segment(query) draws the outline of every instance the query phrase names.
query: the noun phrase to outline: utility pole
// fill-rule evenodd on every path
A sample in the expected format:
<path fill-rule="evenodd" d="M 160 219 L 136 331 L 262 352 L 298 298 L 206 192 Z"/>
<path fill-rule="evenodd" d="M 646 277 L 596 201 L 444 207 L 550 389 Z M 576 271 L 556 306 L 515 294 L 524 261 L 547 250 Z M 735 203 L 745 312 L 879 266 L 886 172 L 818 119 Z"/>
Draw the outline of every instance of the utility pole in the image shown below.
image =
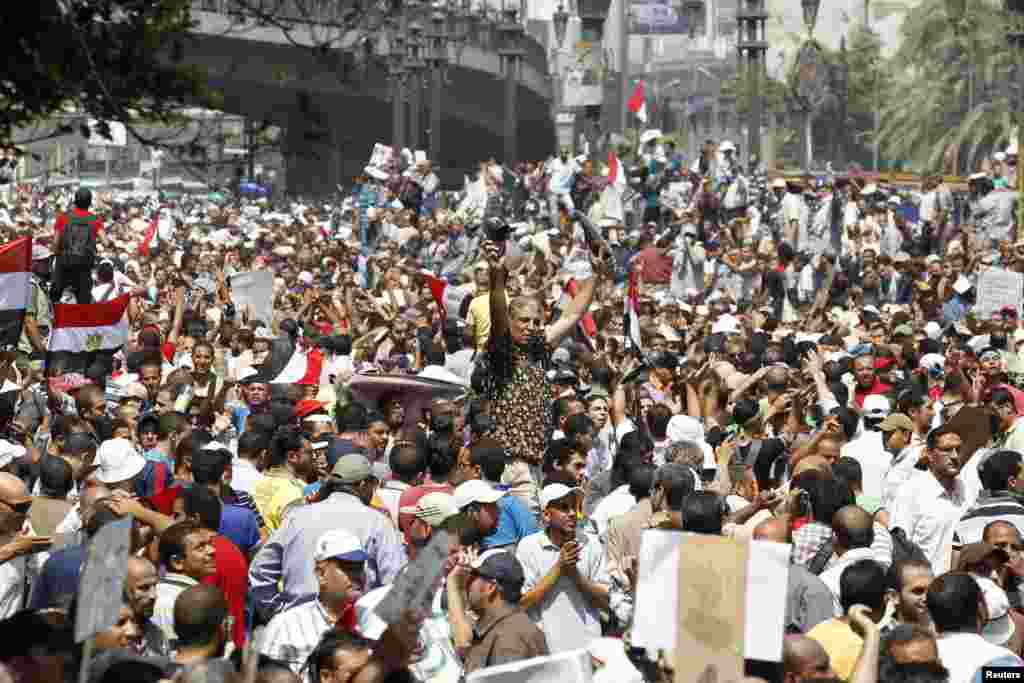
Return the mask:
<path fill-rule="evenodd" d="M 627 4 L 629 0 L 617 0 L 618 4 L 619 40 L 620 100 L 619 104 L 620 114 L 620 131 L 624 138 L 628 122 L 628 102 L 631 94 L 629 90 L 630 77 L 629 48 L 629 24 Z"/>
<path fill-rule="evenodd" d="M 764 0 L 742 0 L 743 5 L 738 13 L 740 40 L 738 47 L 740 54 L 745 57 L 748 82 L 750 90 L 751 104 L 749 109 L 747 155 L 748 161 L 755 156 L 760 162 L 761 158 L 761 129 L 763 114 L 763 102 L 761 94 L 761 83 L 767 49 L 765 26 L 768 15 L 765 9 Z"/>

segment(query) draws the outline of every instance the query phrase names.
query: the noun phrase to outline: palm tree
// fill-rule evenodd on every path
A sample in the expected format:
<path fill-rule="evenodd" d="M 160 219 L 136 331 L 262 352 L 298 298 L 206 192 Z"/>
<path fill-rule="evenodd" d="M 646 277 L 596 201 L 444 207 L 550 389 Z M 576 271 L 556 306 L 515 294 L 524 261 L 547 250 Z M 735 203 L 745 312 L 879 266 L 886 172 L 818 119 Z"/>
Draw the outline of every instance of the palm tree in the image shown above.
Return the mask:
<path fill-rule="evenodd" d="M 1009 139 L 1014 126 L 1013 92 L 1009 76 L 1013 59 L 1005 40 L 1005 14 L 993 0 L 972 0 L 966 3 L 966 11 L 955 30 L 946 0 L 923 0 L 920 5 L 908 12 L 901 27 L 902 44 L 887 66 L 894 86 L 881 109 L 882 122 L 879 137 L 888 158 L 906 160 L 914 170 L 933 171 L 943 166 L 955 173 L 961 168 L 973 168 L 978 159 Z"/>

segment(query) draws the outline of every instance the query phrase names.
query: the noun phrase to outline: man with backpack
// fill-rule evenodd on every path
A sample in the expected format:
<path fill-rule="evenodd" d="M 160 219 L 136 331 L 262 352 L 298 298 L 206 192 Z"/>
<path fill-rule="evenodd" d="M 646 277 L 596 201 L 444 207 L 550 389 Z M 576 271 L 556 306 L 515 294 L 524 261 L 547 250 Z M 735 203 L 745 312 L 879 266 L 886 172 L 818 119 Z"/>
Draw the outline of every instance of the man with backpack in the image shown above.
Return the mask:
<path fill-rule="evenodd" d="M 59 303 L 64 290 L 70 286 L 78 304 L 92 303 L 92 272 L 96 257 L 96 243 L 102 227 L 102 220 L 90 211 L 93 196 L 87 188 L 81 188 L 75 193 L 73 209 L 59 217 L 55 225 L 55 247 L 54 252 L 56 256 L 52 288 L 51 299 L 54 304 Z"/>

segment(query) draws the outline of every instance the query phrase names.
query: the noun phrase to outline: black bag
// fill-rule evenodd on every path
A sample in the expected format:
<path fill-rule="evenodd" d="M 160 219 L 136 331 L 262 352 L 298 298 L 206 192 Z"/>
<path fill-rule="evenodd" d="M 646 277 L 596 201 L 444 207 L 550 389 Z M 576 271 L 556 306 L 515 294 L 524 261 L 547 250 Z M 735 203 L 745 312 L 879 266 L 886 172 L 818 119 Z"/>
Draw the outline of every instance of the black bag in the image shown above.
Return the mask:
<path fill-rule="evenodd" d="M 95 261 L 96 253 L 96 243 L 93 231 L 94 222 L 98 219 L 90 213 L 84 216 L 71 212 L 63 232 L 61 243 L 61 252 L 59 260 L 62 265 L 72 267 L 92 267 Z"/>
<path fill-rule="evenodd" d="M 834 545 L 832 539 L 828 539 L 820 546 L 817 552 L 807 565 L 807 570 L 811 573 L 819 576 L 825 568 L 834 553 Z"/>
<path fill-rule="evenodd" d="M 910 561 L 915 561 L 931 564 L 926 555 L 918 545 L 909 540 L 905 532 L 902 528 L 897 528 L 890 531 L 892 543 L 892 562 L 894 566 L 901 562 Z"/>

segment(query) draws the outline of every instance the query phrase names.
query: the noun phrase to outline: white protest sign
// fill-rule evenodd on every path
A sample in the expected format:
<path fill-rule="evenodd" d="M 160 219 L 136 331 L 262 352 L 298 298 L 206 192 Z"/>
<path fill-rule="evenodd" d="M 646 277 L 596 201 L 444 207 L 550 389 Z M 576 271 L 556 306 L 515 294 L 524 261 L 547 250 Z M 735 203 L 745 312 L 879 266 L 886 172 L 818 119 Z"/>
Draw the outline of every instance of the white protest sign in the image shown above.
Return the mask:
<path fill-rule="evenodd" d="M 377 169 L 382 169 L 386 168 L 393 156 L 393 151 L 391 147 L 379 143 L 375 143 L 370 159 L 366 166 Z"/>
<path fill-rule="evenodd" d="M 273 323 L 273 287 L 274 277 L 272 271 L 253 271 L 235 274 L 229 278 L 232 299 L 240 317 L 245 307 L 249 306 L 251 319 L 260 321 L 271 327 Z"/>
<path fill-rule="evenodd" d="M 979 275 L 977 287 L 977 298 L 974 310 L 978 320 L 986 320 L 994 313 L 998 312 L 1005 306 L 1011 306 L 1020 316 L 1021 310 L 1021 301 L 1024 296 L 1024 275 L 1014 272 L 997 268 L 990 268 Z"/>
<path fill-rule="evenodd" d="M 447 313 L 448 317 L 461 320 L 460 311 L 464 299 L 472 294 L 472 287 L 468 286 L 455 286 L 449 285 L 444 289 L 443 300 L 444 309 Z"/>
<path fill-rule="evenodd" d="M 429 613 L 449 552 L 449 535 L 447 531 L 441 530 L 434 533 L 429 543 L 395 580 L 391 592 L 373 609 L 377 616 L 389 625 L 398 621 L 403 611 L 411 610 Z"/>
<path fill-rule="evenodd" d="M 677 610 L 665 607 L 678 604 L 680 577 L 680 553 L 689 534 L 676 531 L 647 530 L 643 534 L 638 566 L 638 581 L 634 610 L 632 644 L 637 647 L 672 650 L 676 648 L 679 624 Z M 780 661 L 785 617 L 785 602 L 788 580 L 790 545 L 753 540 L 749 545 L 745 595 L 744 657 L 767 661 Z"/>
<path fill-rule="evenodd" d="M 466 679 L 467 683 L 590 683 L 593 679 L 593 663 L 589 651 L 585 649 L 577 649 L 553 655 L 522 660 L 508 664 L 485 668 L 469 674 Z"/>
<path fill-rule="evenodd" d="M 109 147 L 124 147 L 127 143 L 127 132 L 125 124 L 115 121 L 111 121 L 107 122 L 109 138 L 100 133 L 100 129 L 99 122 L 94 119 L 89 121 L 88 125 L 90 133 L 88 140 L 88 145 L 92 146 Z"/>
<path fill-rule="evenodd" d="M 75 617 L 75 642 L 81 642 L 113 626 L 119 617 L 130 549 L 132 518 L 127 517 L 102 526 L 89 543 L 80 581 L 79 600 Z"/>

